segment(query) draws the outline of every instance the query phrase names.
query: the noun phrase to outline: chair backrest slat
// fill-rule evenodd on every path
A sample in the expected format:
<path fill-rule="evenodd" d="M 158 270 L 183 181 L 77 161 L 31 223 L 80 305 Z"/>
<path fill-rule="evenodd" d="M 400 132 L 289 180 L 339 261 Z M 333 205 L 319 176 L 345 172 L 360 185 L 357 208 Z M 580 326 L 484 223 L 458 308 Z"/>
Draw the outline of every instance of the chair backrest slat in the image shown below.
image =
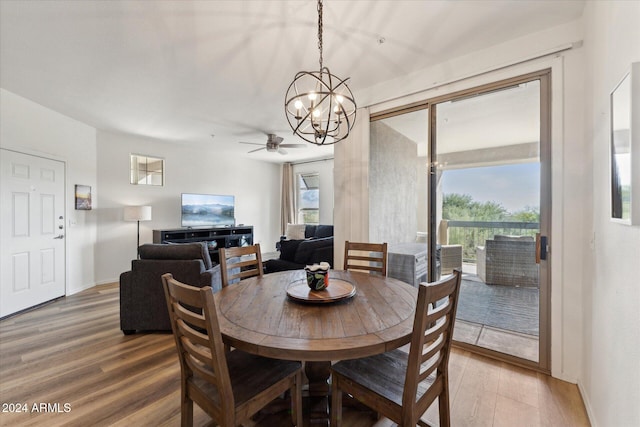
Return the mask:
<path fill-rule="evenodd" d="M 377 273 L 384 276 L 387 276 L 387 243 L 366 243 L 345 241 L 344 270 L 359 270 Z"/>
<path fill-rule="evenodd" d="M 219 251 L 220 265 L 222 283 L 222 287 L 226 287 L 230 284 L 248 277 L 263 276 L 263 269 L 260 245 L 256 244 L 249 246 L 242 247 L 222 248 Z"/>
<path fill-rule="evenodd" d="M 195 312 L 189 309 L 182 305 L 178 304 L 175 308 L 177 312 L 177 317 L 186 323 L 187 325 L 194 326 L 201 329 L 206 329 L 206 321 L 202 313 L 202 308 L 196 308 L 193 306 L 198 312 Z"/>
<path fill-rule="evenodd" d="M 438 388 L 448 380 L 448 363 L 461 280 L 461 271 L 457 268 L 452 275 L 430 284 L 422 283 L 419 288 L 404 389 L 403 402 L 403 411 L 410 411 L 416 407 L 422 408 L 434 393 L 439 394 Z M 419 383 L 435 374 L 434 383 L 428 393 L 419 397 L 418 390 Z"/>
<path fill-rule="evenodd" d="M 442 353 L 437 353 L 438 357 L 433 360 L 427 365 L 422 365 L 420 372 L 418 376 L 418 383 L 422 382 L 427 378 L 431 376 L 432 374 L 438 367 L 441 362 L 442 357 Z"/>
<path fill-rule="evenodd" d="M 421 365 L 433 358 L 437 353 L 441 352 L 447 341 L 443 339 L 435 342 L 430 345 L 422 352 L 421 359 Z"/>
<path fill-rule="evenodd" d="M 184 347 L 187 351 L 189 357 L 196 360 L 204 365 L 211 366 L 213 362 L 212 354 L 204 347 L 197 345 L 193 342 L 185 337 L 181 337 L 182 342 Z"/>
<path fill-rule="evenodd" d="M 202 334 L 184 325 L 184 323 L 180 320 L 178 320 L 178 326 L 180 330 L 181 334 L 181 340 L 183 340 L 184 345 L 190 345 L 198 355 L 201 354 L 208 359 L 208 364 L 212 363 L 212 356 L 210 351 L 208 351 L 209 341 L 206 335 L 203 338 Z M 206 353 L 200 350 L 205 348 L 207 351 Z"/>
<path fill-rule="evenodd" d="M 442 318 L 435 323 L 429 328 L 425 331 L 424 338 L 425 343 L 429 343 L 436 340 L 444 334 L 449 326 L 447 319 Z M 443 316 L 444 315 L 448 314 L 449 310 L 443 312 Z"/>

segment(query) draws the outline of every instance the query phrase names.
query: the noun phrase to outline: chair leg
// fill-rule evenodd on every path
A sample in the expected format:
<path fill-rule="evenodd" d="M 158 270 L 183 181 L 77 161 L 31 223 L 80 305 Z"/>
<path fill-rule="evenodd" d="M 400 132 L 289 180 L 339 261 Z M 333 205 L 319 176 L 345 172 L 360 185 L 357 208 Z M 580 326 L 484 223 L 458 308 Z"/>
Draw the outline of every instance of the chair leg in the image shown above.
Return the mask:
<path fill-rule="evenodd" d="M 298 372 L 295 378 L 295 385 L 290 391 L 292 414 L 292 422 L 295 426 L 299 427 L 303 427 L 302 404 L 302 372 Z"/>
<path fill-rule="evenodd" d="M 193 427 L 193 401 L 185 396 L 184 395 L 182 399 L 181 410 L 181 427 Z"/>
<path fill-rule="evenodd" d="M 330 427 L 340 427 L 342 419 L 342 390 L 340 390 L 338 386 L 339 381 L 336 374 L 332 379 L 331 392 L 331 398 Z"/>
<path fill-rule="evenodd" d="M 439 425 L 442 427 L 450 427 L 450 415 L 449 396 L 449 392 L 447 384 L 448 378 L 447 380 L 445 376 L 445 385 L 442 392 L 438 397 L 439 407 Z"/>

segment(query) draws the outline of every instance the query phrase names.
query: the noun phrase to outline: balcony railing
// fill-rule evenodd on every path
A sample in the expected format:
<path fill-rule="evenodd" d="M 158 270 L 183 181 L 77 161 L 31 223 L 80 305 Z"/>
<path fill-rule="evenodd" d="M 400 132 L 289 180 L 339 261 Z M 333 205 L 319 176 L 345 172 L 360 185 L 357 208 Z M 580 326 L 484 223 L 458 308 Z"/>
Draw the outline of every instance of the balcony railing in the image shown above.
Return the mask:
<path fill-rule="evenodd" d="M 448 244 L 452 245 L 457 244 L 462 245 L 463 249 L 463 262 L 476 263 L 476 246 L 484 246 L 486 239 L 492 239 L 494 235 L 534 236 L 539 230 L 539 222 L 533 222 L 493 221 L 470 221 L 442 220 L 446 223 L 444 231 L 441 227 L 440 233 L 448 231 Z"/>

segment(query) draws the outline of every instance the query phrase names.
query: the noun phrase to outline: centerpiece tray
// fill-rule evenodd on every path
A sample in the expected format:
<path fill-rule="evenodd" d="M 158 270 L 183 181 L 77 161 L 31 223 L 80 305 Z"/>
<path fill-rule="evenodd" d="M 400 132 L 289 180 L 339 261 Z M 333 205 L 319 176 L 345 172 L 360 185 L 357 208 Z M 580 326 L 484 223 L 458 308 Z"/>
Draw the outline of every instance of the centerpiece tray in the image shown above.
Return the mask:
<path fill-rule="evenodd" d="M 351 283 L 341 279 L 337 279 L 329 278 L 329 285 L 325 289 L 318 291 L 310 289 L 305 279 L 296 281 L 290 284 L 287 289 L 287 294 L 290 299 L 300 302 L 316 304 L 331 303 L 341 301 L 353 297 L 356 293 L 356 287 Z"/>

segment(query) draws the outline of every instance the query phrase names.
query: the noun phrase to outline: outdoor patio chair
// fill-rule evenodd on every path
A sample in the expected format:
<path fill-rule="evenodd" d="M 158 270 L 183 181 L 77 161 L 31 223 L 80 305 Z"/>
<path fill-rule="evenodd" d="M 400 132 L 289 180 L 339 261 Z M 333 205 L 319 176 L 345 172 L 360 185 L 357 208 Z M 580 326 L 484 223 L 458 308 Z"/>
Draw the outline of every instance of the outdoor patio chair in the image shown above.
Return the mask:
<path fill-rule="evenodd" d="M 535 241 L 532 236 L 511 236 L 495 235 L 493 240 L 486 240 L 485 245 L 476 247 L 477 267 L 477 274 L 482 281 L 488 284 L 514 286 L 539 286 L 538 280 L 539 276 L 539 266 L 536 262 Z"/>

